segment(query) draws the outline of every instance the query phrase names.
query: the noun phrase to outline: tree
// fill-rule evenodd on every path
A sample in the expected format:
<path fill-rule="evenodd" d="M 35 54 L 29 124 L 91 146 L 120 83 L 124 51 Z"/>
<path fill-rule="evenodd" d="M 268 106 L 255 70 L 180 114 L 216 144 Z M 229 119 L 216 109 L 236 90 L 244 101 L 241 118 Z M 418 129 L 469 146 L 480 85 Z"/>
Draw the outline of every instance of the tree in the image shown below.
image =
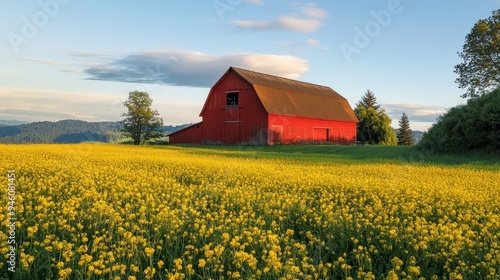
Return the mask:
<path fill-rule="evenodd" d="M 367 91 L 360 101 L 356 104 L 356 108 L 354 110 L 355 114 L 359 121 L 357 128 L 357 135 L 358 141 L 371 144 L 396 145 L 397 142 L 395 134 L 391 126 L 391 119 L 385 113 L 385 112 L 376 101 L 374 94 L 369 89 Z"/>
<path fill-rule="evenodd" d="M 123 105 L 127 108 L 128 112 L 122 115 L 126 118 L 123 120 L 124 126 L 123 130 L 126 136 L 132 138 L 135 145 L 143 144 L 148 140 L 158 138 L 162 136 L 160 129 L 163 125 L 163 120 L 159 117 L 159 113 L 151 108 L 153 100 L 149 96 L 148 92 L 133 91 L 135 92 L 130 92 L 127 101 L 123 102 Z"/>
<path fill-rule="evenodd" d="M 379 110 L 381 106 L 376 103 L 376 99 L 374 93 L 370 90 L 368 88 L 364 96 L 362 96 L 361 100 L 355 105 L 358 106 L 362 106 L 366 108 L 372 107 L 373 108 L 376 110 Z"/>
<path fill-rule="evenodd" d="M 444 115 L 440 116 L 435 124 L 424 135 L 422 139 L 417 146 L 421 150 L 433 152 L 452 153 L 464 153 L 470 151 L 484 151 L 499 155 L 500 151 L 500 88 L 488 94 L 485 94 L 477 98 L 473 98 L 468 100 L 466 105 L 459 105 L 448 110 Z"/>
<path fill-rule="evenodd" d="M 398 145 L 414 145 L 414 144 L 412 136 L 412 132 L 410 128 L 410 125 L 409 120 L 406 114 L 404 112 L 399 122 L 399 128 L 397 137 L 398 143 Z"/>
<path fill-rule="evenodd" d="M 461 96 L 464 98 L 473 97 L 477 97 L 486 93 L 500 86 L 500 10 L 496 10 L 490 18 L 479 20 L 473 27 L 470 32 L 466 37 L 463 47 L 463 51 L 458 53 L 463 62 L 455 66 L 455 73 L 459 75 L 456 81 L 460 88 L 468 89 L 466 93 Z"/>

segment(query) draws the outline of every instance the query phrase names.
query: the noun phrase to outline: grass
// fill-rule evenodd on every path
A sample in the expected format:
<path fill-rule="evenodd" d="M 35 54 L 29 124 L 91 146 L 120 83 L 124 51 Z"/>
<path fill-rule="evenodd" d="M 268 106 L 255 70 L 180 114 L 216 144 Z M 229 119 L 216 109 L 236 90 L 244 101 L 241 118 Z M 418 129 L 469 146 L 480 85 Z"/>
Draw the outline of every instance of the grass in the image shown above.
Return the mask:
<path fill-rule="evenodd" d="M 181 149 L 189 149 L 190 152 L 196 154 L 221 154 L 226 156 L 248 158 L 275 158 L 301 161 L 324 162 L 336 162 L 340 163 L 347 162 L 352 163 L 383 162 L 400 164 L 407 163 L 429 164 L 446 165 L 451 166 L 455 165 L 459 166 L 468 165 L 472 167 L 490 169 L 500 169 L 500 156 L 497 154 L 490 154 L 479 152 L 474 152 L 463 154 L 439 154 L 429 150 L 420 150 L 413 146 L 381 146 L 377 145 L 355 146 L 323 145 L 291 145 L 261 146 L 250 146 L 246 145 L 228 146 L 186 145 L 174 145 L 169 147 L 175 147 Z"/>

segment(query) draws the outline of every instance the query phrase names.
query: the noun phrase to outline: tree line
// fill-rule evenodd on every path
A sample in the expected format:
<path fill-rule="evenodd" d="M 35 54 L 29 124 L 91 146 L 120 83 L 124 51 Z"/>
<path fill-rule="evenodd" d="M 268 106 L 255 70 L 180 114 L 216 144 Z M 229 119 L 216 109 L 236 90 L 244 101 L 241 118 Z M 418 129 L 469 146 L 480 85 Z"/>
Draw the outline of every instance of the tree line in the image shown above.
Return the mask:
<path fill-rule="evenodd" d="M 392 119 L 386 114 L 384 109 L 378 104 L 374 94 L 369 88 L 356 105 L 354 112 L 359 121 L 357 125 L 357 139 L 359 143 L 366 144 L 395 145 L 413 145 L 414 143 L 408 117 L 404 112 L 399 123 L 399 128 L 395 132 L 391 125 Z"/>
<path fill-rule="evenodd" d="M 26 124 L 11 126 L 0 126 L 0 143 L 22 144 L 29 143 L 69 143 L 92 142 L 114 142 L 119 140 L 121 125 L 116 122 L 88 122 L 77 120 L 62 120 L 64 121 L 52 122 L 47 121 L 43 122 L 35 122 Z"/>
<path fill-rule="evenodd" d="M 471 151 L 481 151 L 491 153 L 500 154 L 500 18 L 500 9 L 493 12 L 491 16 L 485 19 L 480 19 L 466 36 L 462 52 L 457 53 L 463 62 L 455 66 L 455 73 L 459 75 L 455 82 L 466 91 L 461 97 L 469 98 L 466 105 L 462 105 L 451 108 L 448 112 L 438 118 L 437 122 L 427 131 L 419 145 L 419 149 L 430 151 L 450 153 L 461 153 Z"/>
<path fill-rule="evenodd" d="M 17 125 L 4 125 L 0 126 L 0 143 L 14 144 L 63 143 L 101 142 L 110 143 L 117 143 L 125 140 L 122 132 L 124 127 L 122 122 L 89 122 L 78 120 L 61 120 L 63 121 L 51 122 L 47 121 L 41 122 L 35 122 Z M 189 124 L 172 126 L 162 126 L 160 129 L 164 135 L 174 132 L 189 125 Z"/>
<path fill-rule="evenodd" d="M 457 53 L 463 61 L 455 67 L 454 72 L 459 75 L 455 82 L 466 92 L 460 96 L 468 99 L 467 104 L 454 107 L 437 119 L 434 125 L 424 135 L 417 148 L 440 152 L 454 153 L 478 150 L 496 153 L 500 153 L 500 29 L 500 9 L 493 11 L 492 16 L 485 19 L 480 19 L 466 36 L 462 51 Z M 391 120 L 377 103 L 373 93 L 369 89 L 356 105 L 355 113 L 359 120 L 358 129 L 358 140 L 364 143 L 394 145 L 397 141 L 397 145 L 412 145 L 411 132 L 408 116 L 404 113 L 400 118 L 396 140 L 389 127 Z"/>

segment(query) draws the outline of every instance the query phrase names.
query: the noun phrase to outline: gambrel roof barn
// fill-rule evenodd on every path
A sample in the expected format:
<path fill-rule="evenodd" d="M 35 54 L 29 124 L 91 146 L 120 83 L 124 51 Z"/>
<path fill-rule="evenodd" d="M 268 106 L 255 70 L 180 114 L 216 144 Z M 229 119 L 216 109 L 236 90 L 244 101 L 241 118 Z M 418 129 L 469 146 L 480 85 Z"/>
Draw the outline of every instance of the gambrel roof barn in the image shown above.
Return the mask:
<path fill-rule="evenodd" d="M 256 72 L 234 67 L 230 67 L 212 88 L 200 114 L 203 121 L 169 135 L 171 143 L 230 144 L 246 143 L 251 144 L 287 144 L 305 141 L 325 141 L 343 143 L 355 143 L 356 137 L 356 125 L 358 121 L 351 107 L 346 99 L 329 87 L 294 80 Z"/>

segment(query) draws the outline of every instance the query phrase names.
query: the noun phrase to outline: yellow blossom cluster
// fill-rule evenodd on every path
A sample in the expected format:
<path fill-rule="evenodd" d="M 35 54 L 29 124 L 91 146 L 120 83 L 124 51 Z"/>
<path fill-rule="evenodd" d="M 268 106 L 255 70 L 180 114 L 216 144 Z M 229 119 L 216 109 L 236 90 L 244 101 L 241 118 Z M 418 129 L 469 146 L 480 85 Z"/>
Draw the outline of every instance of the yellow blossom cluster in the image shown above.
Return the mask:
<path fill-rule="evenodd" d="M 0 145 L 0 171 L 16 170 L 16 277 L 22 279 L 500 279 L 500 173 L 497 168 L 382 162 L 299 161 L 280 156 L 259 158 L 200 148 L 168 147 L 143 147 L 97 144 L 77 144 L 73 145 Z M 7 273 L 8 246 L 6 231 L 0 231 L 0 275 Z M 0 211 L 2 227 L 7 228 L 9 220 L 6 209 Z M 7 204 L 7 187 L 2 187 L 0 196 Z"/>

